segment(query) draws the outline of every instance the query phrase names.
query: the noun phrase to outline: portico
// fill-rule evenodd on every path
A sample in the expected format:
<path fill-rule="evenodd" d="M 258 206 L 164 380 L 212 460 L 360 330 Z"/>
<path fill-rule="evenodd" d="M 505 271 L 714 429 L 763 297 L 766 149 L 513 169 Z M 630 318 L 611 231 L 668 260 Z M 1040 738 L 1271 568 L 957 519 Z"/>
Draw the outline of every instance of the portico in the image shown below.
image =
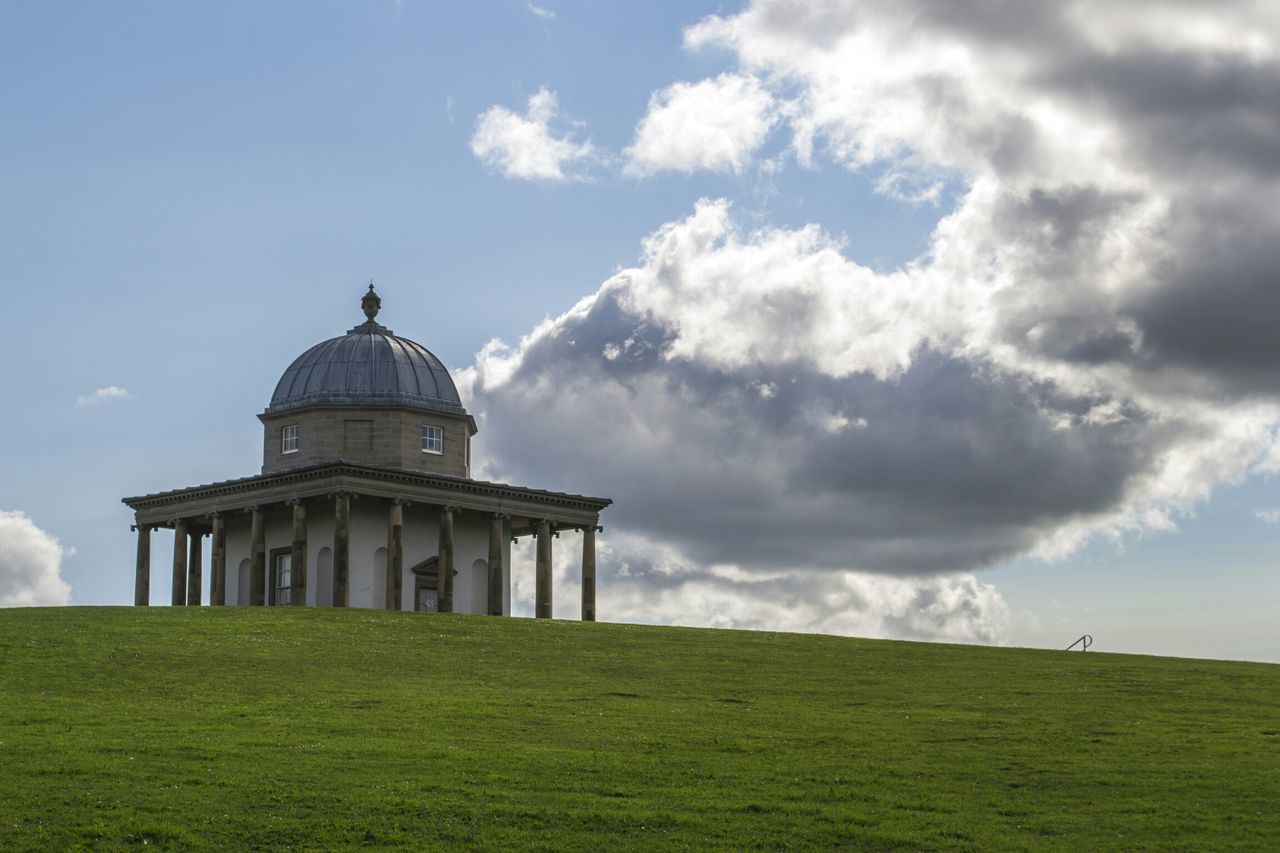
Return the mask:
<path fill-rule="evenodd" d="M 375 606 L 393 610 L 414 608 L 411 561 L 429 552 L 438 560 L 437 610 L 508 615 L 510 543 L 523 536 L 536 537 L 536 617 L 552 616 L 552 541 L 564 531 L 579 532 L 582 546 L 582 619 L 594 620 L 595 535 L 606 500 L 498 484 L 344 463 L 334 463 L 125 499 L 136 515 L 137 551 L 135 605 L 150 604 L 151 540 L 155 528 L 173 529 L 173 605 L 202 604 L 201 538 L 212 536 L 208 604 L 268 605 Z M 455 608 L 454 593 L 458 562 L 472 567 L 482 558 L 485 573 L 466 579 L 467 604 Z M 382 582 L 379 595 L 352 599 L 352 580 L 365 590 L 375 574 Z M 248 591 L 237 574 L 228 583 L 227 566 L 248 562 Z M 483 543 L 472 534 L 455 543 L 455 526 L 486 531 Z M 370 520 L 375 515 L 385 520 L 378 537 Z M 279 568 L 285 550 L 288 557 L 286 579 Z M 412 523 L 435 518 L 435 524 L 410 524 L 406 534 L 406 514 Z M 326 595 L 313 588 L 324 580 Z M 481 581 L 483 594 L 472 586 Z"/>

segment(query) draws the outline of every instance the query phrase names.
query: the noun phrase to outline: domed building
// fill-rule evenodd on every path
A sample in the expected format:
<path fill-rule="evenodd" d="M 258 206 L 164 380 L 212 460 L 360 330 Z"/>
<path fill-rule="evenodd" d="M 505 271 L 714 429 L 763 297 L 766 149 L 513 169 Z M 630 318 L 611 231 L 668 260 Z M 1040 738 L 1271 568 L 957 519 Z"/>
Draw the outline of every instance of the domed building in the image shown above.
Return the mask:
<path fill-rule="evenodd" d="M 582 534 L 582 619 L 595 619 L 595 539 L 601 512 L 611 500 L 472 480 L 470 444 L 478 425 L 464 407 L 447 369 L 429 350 L 376 322 L 382 302 L 371 283 L 360 304 L 367 319 L 344 334 L 310 347 L 286 369 L 260 419 L 264 429 L 263 470 L 255 476 L 123 499 L 134 512 L 137 543 L 135 605 L 149 604 L 152 531 L 173 529 L 172 605 L 200 605 L 203 599 L 203 536 L 211 537 L 208 603 L 215 605 L 341 606 L 510 615 L 511 543 L 524 535 L 536 537 L 536 616 L 552 616 L 552 540 L 568 529 Z"/>

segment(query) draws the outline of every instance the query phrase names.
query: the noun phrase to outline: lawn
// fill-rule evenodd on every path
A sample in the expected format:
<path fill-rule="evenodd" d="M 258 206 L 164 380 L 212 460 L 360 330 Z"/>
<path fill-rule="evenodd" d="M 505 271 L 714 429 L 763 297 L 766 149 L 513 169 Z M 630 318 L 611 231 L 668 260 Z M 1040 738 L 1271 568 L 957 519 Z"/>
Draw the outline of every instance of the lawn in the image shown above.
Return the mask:
<path fill-rule="evenodd" d="M 205 608 L 62 608 L 0 611 L 0 849 L 436 847 L 571 849 L 1248 849 L 1280 844 L 1280 667 L 1273 665 L 878 641 L 819 636 L 323 609 Z"/>

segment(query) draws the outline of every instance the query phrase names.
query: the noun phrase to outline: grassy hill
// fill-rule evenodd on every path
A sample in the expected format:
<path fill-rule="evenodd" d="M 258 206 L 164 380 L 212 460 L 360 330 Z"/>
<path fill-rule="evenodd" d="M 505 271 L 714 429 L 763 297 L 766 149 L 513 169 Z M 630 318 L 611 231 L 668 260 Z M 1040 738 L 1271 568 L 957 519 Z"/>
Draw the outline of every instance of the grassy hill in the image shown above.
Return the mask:
<path fill-rule="evenodd" d="M 335 846 L 609 848 L 1117 849 L 1267 847 L 1280 836 L 1280 666 L 875 641 L 816 636 L 338 610 L 73 608 L 0 611 L 0 848 L 330 848 Z"/>

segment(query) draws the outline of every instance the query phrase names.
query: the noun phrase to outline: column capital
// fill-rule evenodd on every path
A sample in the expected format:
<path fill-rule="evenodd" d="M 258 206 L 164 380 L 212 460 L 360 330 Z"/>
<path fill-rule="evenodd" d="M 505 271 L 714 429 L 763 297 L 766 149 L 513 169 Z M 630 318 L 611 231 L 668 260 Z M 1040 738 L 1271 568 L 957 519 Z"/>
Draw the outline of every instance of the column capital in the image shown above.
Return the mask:
<path fill-rule="evenodd" d="M 402 506 L 409 506 L 413 505 L 413 501 L 407 499 L 401 498 L 393 498 L 391 502 L 393 505 Z"/>
<path fill-rule="evenodd" d="M 302 498 L 295 498 L 286 499 L 285 504 L 289 506 L 301 506 L 304 502 Z"/>
<path fill-rule="evenodd" d="M 504 520 L 502 521 L 510 520 L 511 516 L 509 513 L 493 512 L 492 517 L 497 520 Z"/>

